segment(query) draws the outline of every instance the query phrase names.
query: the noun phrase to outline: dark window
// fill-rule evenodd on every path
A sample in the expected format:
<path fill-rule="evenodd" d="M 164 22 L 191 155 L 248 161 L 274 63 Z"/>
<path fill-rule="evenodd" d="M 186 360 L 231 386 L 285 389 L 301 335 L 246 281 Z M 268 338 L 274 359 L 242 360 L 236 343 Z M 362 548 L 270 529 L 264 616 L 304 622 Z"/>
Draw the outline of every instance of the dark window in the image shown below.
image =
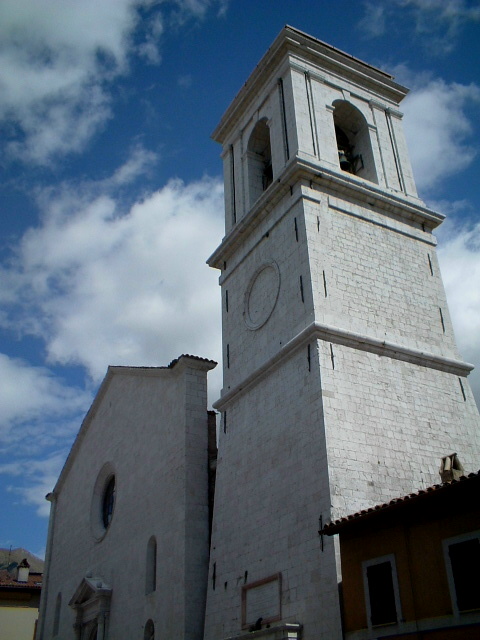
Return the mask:
<path fill-rule="evenodd" d="M 53 628 L 53 636 L 57 636 L 59 632 L 59 623 L 60 619 L 61 607 L 62 598 L 61 593 L 58 593 L 56 600 Z"/>
<path fill-rule="evenodd" d="M 144 636 L 144 640 L 154 640 L 154 624 L 153 622 L 150 618 L 145 625 Z"/>
<path fill-rule="evenodd" d="M 111 521 L 113 513 L 115 500 L 115 476 L 111 476 L 106 486 L 104 493 L 102 504 L 102 518 L 104 527 L 107 528 Z"/>
<path fill-rule="evenodd" d="M 479 580 L 480 570 L 480 538 L 474 538 L 461 542 L 450 544 L 448 548 L 455 590 L 457 606 L 459 611 L 466 611 L 480 608 L 480 584 Z"/>
<path fill-rule="evenodd" d="M 247 146 L 248 170 L 248 178 L 250 194 L 250 206 L 252 206 L 262 193 L 269 187 L 273 180 L 272 157 L 270 139 L 270 131 L 265 118 L 255 124 Z"/>
<path fill-rule="evenodd" d="M 373 182 L 378 183 L 368 123 L 362 113 L 348 101 L 337 100 L 333 103 L 334 109 L 333 116 L 338 154 L 339 165 L 342 170 Z"/>
<path fill-rule="evenodd" d="M 397 614 L 391 562 L 387 561 L 368 566 L 366 570 L 367 574 L 368 592 L 370 607 L 371 622 L 372 626 L 397 623 Z"/>
<path fill-rule="evenodd" d="M 154 536 L 152 536 L 149 541 L 147 545 L 146 564 L 146 595 L 156 590 L 156 575 L 157 553 L 157 545 L 156 540 Z"/>

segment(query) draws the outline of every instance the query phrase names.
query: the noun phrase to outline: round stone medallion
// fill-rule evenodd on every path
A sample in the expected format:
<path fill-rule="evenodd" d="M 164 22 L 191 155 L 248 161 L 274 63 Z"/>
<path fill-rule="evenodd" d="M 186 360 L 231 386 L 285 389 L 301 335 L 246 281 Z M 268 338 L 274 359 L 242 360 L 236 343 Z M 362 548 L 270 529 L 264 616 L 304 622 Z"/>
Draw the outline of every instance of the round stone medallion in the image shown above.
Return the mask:
<path fill-rule="evenodd" d="M 259 267 L 251 279 L 245 295 L 245 311 L 244 313 L 246 325 L 251 329 L 255 330 L 263 326 L 270 317 L 275 307 L 280 288 L 280 274 L 278 266 L 275 262 L 268 262 Z"/>

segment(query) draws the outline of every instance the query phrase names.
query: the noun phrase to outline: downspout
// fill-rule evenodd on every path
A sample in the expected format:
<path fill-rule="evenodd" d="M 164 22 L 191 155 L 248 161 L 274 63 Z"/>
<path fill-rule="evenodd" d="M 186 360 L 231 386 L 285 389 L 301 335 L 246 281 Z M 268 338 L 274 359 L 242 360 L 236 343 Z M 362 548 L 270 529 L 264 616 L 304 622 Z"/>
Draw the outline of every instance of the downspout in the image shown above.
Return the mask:
<path fill-rule="evenodd" d="M 35 636 L 35 640 L 43 640 L 44 636 L 45 618 L 48 595 L 48 581 L 53 542 L 57 494 L 53 492 L 51 492 L 46 495 L 46 500 L 51 503 L 46 550 L 44 572 L 42 580 L 42 584 L 41 599 L 39 613 L 39 625 L 38 623 Z"/>

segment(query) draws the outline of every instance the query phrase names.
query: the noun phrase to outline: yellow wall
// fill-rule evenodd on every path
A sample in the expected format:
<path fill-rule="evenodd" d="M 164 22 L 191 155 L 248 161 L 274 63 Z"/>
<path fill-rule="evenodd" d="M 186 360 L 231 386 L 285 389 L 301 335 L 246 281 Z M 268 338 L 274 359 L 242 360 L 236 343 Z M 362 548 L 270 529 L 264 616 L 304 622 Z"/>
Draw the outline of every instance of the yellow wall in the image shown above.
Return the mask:
<path fill-rule="evenodd" d="M 8 606 L 0 606 L 0 640 L 32 640 L 36 621 L 38 617 L 38 609 L 28 607 Z"/>
<path fill-rule="evenodd" d="M 400 523 L 389 527 L 369 526 L 360 532 L 340 534 L 341 546 L 345 632 L 368 628 L 363 581 L 362 562 L 371 559 L 394 553 L 397 570 L 403 618 L 407 621 L 449 616 L 453 613 L 448 584 L 442 542 L 445 539 L 480 529 L 480 516 L 477 510 L 464 514 L 450 514 L 433 522 L 408 522 L 408 516 Z M 433 637 L 443 639 L 442 635 Z"/>

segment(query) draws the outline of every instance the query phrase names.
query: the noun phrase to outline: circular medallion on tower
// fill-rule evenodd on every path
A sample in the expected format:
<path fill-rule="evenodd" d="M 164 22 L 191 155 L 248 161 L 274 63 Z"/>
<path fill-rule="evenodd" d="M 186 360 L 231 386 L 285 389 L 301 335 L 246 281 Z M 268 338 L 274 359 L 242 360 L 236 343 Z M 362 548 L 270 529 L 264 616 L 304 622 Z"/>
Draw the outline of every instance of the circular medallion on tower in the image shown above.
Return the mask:
<path fill-rule="evenodd" d="M 251 279 L 245 295 L 245 307 L 244 314 L 245 322 L 248 328 L 255 330 L 263 326 L 270 317 L 275 307 L 278 298 L 280 287 L 280 272 L 277 264 L 274 261 L 265 263 L 258 268 Z"/>

